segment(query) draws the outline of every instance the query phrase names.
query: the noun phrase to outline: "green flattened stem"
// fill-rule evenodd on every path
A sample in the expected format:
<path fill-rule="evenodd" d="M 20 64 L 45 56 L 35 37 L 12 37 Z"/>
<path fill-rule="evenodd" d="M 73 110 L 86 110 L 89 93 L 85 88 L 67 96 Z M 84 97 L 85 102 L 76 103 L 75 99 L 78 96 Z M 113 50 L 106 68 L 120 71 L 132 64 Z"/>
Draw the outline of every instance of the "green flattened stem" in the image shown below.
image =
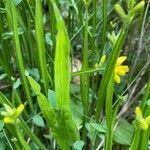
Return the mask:
<path fill-rule="evenodd" d="M 106 112 L 106 121 L 107 129 L 106 138 L 105 149 L 108 150 L 112 150 L 113 133 L 113 119 L 112 104 L 113 97 L 114 85 L 114 74 L 113 72 L 110 80 L 108 84 L 106 98 L 105 108 Z"/>
<path fill-rule="evenodd" d="M 12 18 L 14 19 L 12 20 L 13 24 L 14 39 L 16 54 L 18 67 L 22 83 L 24 91 L 26 96 L 26 100 L 27 100 L 32 111 L 33 111 L 33 105 L 32 100 L 30 94 L 29 86 L 25 75 L 25 67 L 22 54 L 21 49 L 19 38 L 18 31 L 17 15 L 17 14 L 14 2 L 13 0 L 10 0 L 11 4 Z"/>
<path fill-rule="evenodd" d="M 88 116 L 89 102 L 89 76 L 88 74 L 84 74 L 82 75 L 81 76 L 81 81 L 80 85 L 81 89 L 81 99 L 83 107 L 83 111 L 84 115 Z M 87 69 L 89 65 L 88 62 L 88 14 L 89 4 L 86 4 L 85 2 L 85 24 L 83 34 L 84 41 L 83 46 L 83 59 L 82 70 L 83 70 Z M 86 140 L 86 129 L 85 127 L 86 119 L 84 116 L 83 127 L 82 134 L 82 138 L 85 142 Z"/>
<path fill-rule="evenodd" d="M 110 57 L 107 63 L 106 69 L 105 69 L 103 77 L 101 83 L 100 88 L 98 92 L 98 100 L 96 108 L 96 121 L 98 122 L 100 117 L 100 113 L 103 105 L 103 103 L 106 97 L 106 92 L 107 86 L 112 74 L 112 70 L 114 69 L 116 61 L 117 61 L 117 57 L 118 58 L 122 47 L 128 30 L 128 27 L 124 26 L 119 35 L 113 47 L 112 51 L 110 55 Z"/>
<path fill-rule="evenodd" d="M 42 82 L 44 86 L 44 92 L 47 93 L 48 91 L 49 81 L 47 68 L 46 59 L 45 44 L 43 27 L 43 23 L 42 8 L 41 0 L 36 0 L 35 15 L 35 27 L 36 39 L 38 50 L 38 56 L 39 68 Z"/>

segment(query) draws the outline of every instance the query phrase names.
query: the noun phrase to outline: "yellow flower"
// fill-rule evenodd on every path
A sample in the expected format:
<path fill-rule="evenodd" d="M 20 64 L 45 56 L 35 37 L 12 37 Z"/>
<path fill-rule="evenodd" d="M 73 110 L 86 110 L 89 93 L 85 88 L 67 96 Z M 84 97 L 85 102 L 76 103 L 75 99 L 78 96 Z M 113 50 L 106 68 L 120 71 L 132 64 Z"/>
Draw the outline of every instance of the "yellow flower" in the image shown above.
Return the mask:
<path fill-rule="evenodd" d="M 150 116 L 146 117 L 147 118 L 143 118 L 142 113 L 140 107 L 136 107 L 135 111 L 136 119 L 136 120 L 138 123 L 139 128 L 144 129 L 142 130 L 147 130 L 150 124 Z"/>
<path fill-rule="evenodd" d="M 5 116 L 4 117 L 4 123 L 8 124 L 12 124 L 19 121 L 18 117 L 20 116 L 24 109 L 24 105 L 22 104 L 21 103 L 17 109 L 15 108 L 12 109 L 9 105 L 5 104 L 4 103 L 4 107 L 6 111 L 1 111 L 1 115 Z"/>
<path fill-rule="evenodd" d="M 122 65 L 122 63 L 126 60 L 126 56 L 122 56 L 118 58 L 116 63 L 115 66 L 115 71 L 114 80 L 118 83 L 122 82 L 121 81 L 120 76 L 124 76 L 129 70 L 129 67 L 126 65 Z"/>

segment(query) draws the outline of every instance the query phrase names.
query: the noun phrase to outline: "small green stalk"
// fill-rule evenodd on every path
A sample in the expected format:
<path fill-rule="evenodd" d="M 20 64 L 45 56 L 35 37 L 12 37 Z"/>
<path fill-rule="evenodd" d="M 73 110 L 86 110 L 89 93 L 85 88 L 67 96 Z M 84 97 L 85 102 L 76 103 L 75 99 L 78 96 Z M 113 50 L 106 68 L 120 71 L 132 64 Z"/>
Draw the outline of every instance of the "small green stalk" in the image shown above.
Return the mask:
<path fill-rule="evenodd" d="M 91 68 L 89 68 L 87 69 L 75 72 L 72 72 L 71 75 L 72 77 L 80 75 L 93 73 L 98 72 L 103 70 L 103 68 L 93 68 L 95 69 Z"/>

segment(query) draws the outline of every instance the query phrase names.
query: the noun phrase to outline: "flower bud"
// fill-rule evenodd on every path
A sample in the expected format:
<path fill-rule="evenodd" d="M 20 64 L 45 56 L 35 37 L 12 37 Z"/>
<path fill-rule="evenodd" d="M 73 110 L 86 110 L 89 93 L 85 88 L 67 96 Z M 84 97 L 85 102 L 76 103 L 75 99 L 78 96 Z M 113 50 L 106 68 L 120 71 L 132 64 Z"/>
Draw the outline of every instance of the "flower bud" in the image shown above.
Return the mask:
<path fill-rule="evenodd" d="M 102 58 L 101 58 L 98 66 L 101 67 L 104 63 L 106 59 L 106 55 L 103 55 Z"/>
<path fill-rule="evenodd" d="M 134 14 L 141 10 L 143 8 L 144 8 L 145 3 L 146 2 L 142 1 L 137 4 L 135 6 L 131 11 L 131 14 Z"/>
<path fill-rule="evenodd" d="M 137 120 L 141 122 L 142 118 L 142 113 L 140 107 L 136 107 L 135 112 Z"/>
<path fill-rule="evenodd" d="M 4 123 L 9 124 L 10 124 L 14 123 L 14 119 L 11 117 L 4 117 Z"/>
<path fill-rule="evenodd" d="M 115 11 L 117 12 L 121 19 L 125 19 L 126 17 L 126 15 L 124 11 L 120 5 L 121 4 L 116 4 L 115 7 Z"/>
<path fill-rule="evenodd" d="M 90 6 L 91 0 L 83 0 L 83 1 L 86 7 L 87 6 L 88 8 L 89 4 Z"/>
<path fill-rule="evenodd" d="M 130 10 L 134 7 L 135 3 L 135 0 L 128 0 L 127 5 L 128 3 L 128 9 Z"/>

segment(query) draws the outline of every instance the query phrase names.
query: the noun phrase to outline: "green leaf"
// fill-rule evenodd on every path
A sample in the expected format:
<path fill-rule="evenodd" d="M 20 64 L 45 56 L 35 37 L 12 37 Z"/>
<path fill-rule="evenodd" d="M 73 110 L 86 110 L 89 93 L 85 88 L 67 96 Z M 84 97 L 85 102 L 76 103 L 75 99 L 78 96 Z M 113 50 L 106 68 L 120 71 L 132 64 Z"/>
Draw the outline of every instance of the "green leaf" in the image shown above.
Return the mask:
<path fill-rule="evenodd" d="M 56 96 L 55 92 L 49 89 L 48 90 L 48 99 L 52 105 L 52 107 L 56 107 Z"/>
<path fill-rule="evenodd" d="M 75 125 L 72 119 L 72 114 L 70 110 L 66 107 L 65 107 L 60 110 L 58 110 L 57 115 L 57 123 L 58 123 L 56 128 L 53 132 L 53 136 L 54 136 L 58 144 L 60 145 L 61 149 L 66 150 L 70 150 L 71 146 L 72 148 L 73 143 L 79 139 L 77 130 Z"/>
<path fill-rule="evenodd" d="M 37 94 L 37 98 L 39 106 L 43 115 L 47 122 L 50 128 L 51 126 L 52 129 L 55 128 L 56 122 L 57 124 L 56 117 L 55 113 L 50 103 L 46 97 L 41 93 L 40 92 L 38 96 Z"/>
<path fill-rule="evenodd" d="M 71 110 L 72 110 L 75 122 L 76 125 L 78 129 L 80 129 L 83 121 L 83 107 L 81 102 L 74 100 L 72 101 L 71 102 Z"/>
<path fill-rule="evenodd" d="M 43 119 L 38 113 L 37 115 L 35 115 L 32 119 L 35 124 L 40 127 L 45 127 Z"/>
<path fill-rule="evenodd" d="M 147 100 L 147 105 L 150 106 L 150 99 Z"/>
<path fill-rule="evenodd" d="M 46 43 L 51 46 L 53 46 L 53 43 L 51 37 L 51 33 L 46 33 L 45 35 Z"/>
<path fill-rule="evenodd" d="M 101 125 L 97 123 L 90 123 L 93 128 L 98 131 L 102 133 L 106 133 L 106 132 L 105 128 Z"/>
<path fill-rule="evenodd" d="M 131 144 L 134 132 L 134 130 L 133 126 L 124 119 L 121 119 L 117 127 L 114 132 L 114 141 L 117 143 L 124 145 L 129 145 Z"/>
<path fill-rule="evenodd" d="M 7 39 L 11 38 L 14 34 L 14 32 L 12 31 L 10 32 L 6 32 L 2 34 L 2 39 L 6 40 Z M 24 32 L 23 28 L 19 27 L 18 30 L 18 35 L 20 35 L 24 33 Z"/>
<path fill-rule="evenodd" d="M 53 135 L 61 148 L 62 149 L 66 150 L 70 150 L 70 149 L 74 142 L 78 140 L 79 138 L 78 131 L 74 122 L 71 111 L 70 102 L 70 43 L 67 31 L 63 20 L 56 4 L 54 0 L 50 0 L 51 4 L 52 4 L 54 13 L 55 13 L 57 24 L 58 30 L 56 40 L 55 62 L 54 68 L 55 84 L 56 99 L 57 115 L 56 113 L 57 119 L 57 123 L 56 130 L 53 130 Z"/>
<path fill-rule="evenodd" d="M 47 76 L 50 76 L 48 71 L 47 69 L 46 54 L 45 43 L 44 39 L 45 41 L 43 26 L 43 18 L 42 5 L 41 0 L 36 0 L 35 3 L 35 32 L 37 48 L 38 63 L 39 67 L 40 74 L 44 87 L 43 85 L 44 89 L 44 92 L 47 93 L 49 85 L 49 77 Z"/>
<path fill-rule="evenodd" d="M 35 81 L 32 77 L 28 76 L 29 84 L 30 82 L 31 87 L 36 94 L 38 95 L 40 93 L 41 89 L 40 85 Z"/>
<path fill-rule="evenodd" d="M 30 68 L 32 69 L 28 69 L 28 73 L 33 77 L 34 77 L 35 80 L 38 81 L 40 80 L 39 70 L 36 68 Z M 27 74 L 27 76 L 28 76 L 28 75 Z"/>
<path fill-rule="evenodd" d="M 4 79 L 7 75 L 8 74 L 3 73 L 5 74 L 0 75 L 0 80 Z"/>
<path fill-rule="evenodd" d="M 73 145 L 73 149 L 76 150 L 82 150 L 83 146 L 84 146 L 84 142 L 80 140 L 81 141 L 76 141 Z"/>
<path fill-rule="evenodd" d="M 16 89 L 21 85 L 21 81 L 19 77 L 16 81 L 16 82 L 13 83 L 13 88 Z"/>

